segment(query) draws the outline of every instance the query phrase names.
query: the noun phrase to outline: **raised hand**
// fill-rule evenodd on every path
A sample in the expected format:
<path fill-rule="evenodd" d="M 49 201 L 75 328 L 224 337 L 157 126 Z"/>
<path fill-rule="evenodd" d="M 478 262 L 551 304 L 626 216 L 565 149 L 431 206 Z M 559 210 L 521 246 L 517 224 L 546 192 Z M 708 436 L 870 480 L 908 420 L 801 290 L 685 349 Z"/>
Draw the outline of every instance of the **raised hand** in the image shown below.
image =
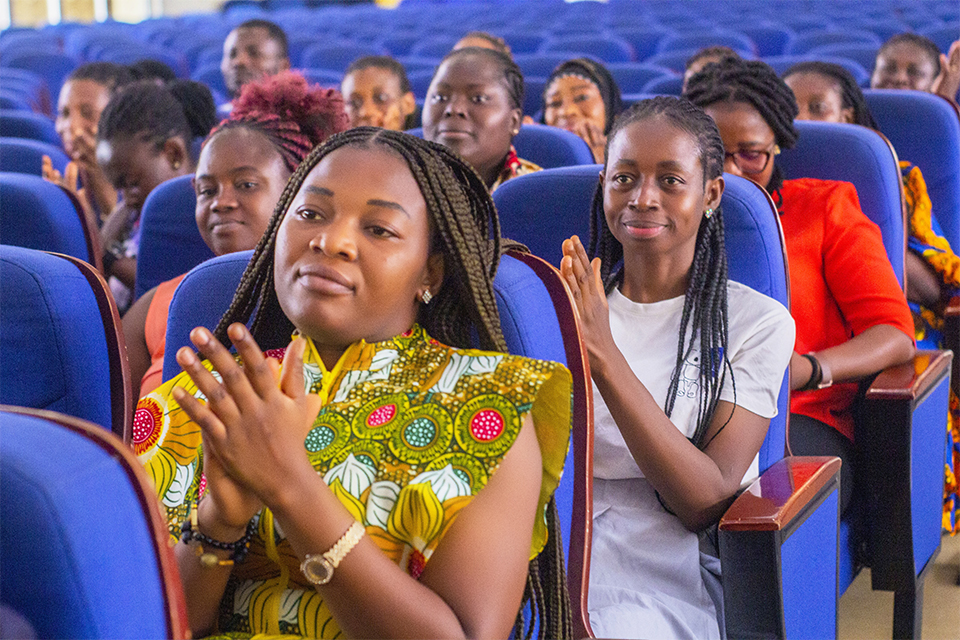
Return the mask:
<path fill-rule="evenodd" d="M 607 138 L 602 129 L 593 123 L 585 120 L 579 122 L 575 127 L 573 132 L 586 141 L 592 152 L 597 163 L 602 163 L 604 159 L 604 154 Z"/>
<path fill-rule="evenodd" d="M 222 379 L 222 383 L 201 365 L 199 358 L 187 347 L 177 353 L 177 360 L 208 400 L 206 406 L 183 391 L 176 392 L 175 399 L 203 431 L 204 449 L 211 448 L 214 477 L 207 476 L 209 492 L 222 495 L 224 511 L 235 522 L 248 520 L 257 505 L 252 495 L 268 506 L 289 489 L 290 471 L 298 465 L 310 465 L 303 443 L 321 407 L 319 395 L 305 393 L 302 365 L 305 342 L 302 338 L 295 339 L 286 350 L 282 376 L 276 359 L 266 358 L 245 326 L 236 322 L 229 328 L 228 334 L 243 362 L 242 367 L 207 329 L 197 328 L 191 334 L 191 339 Z"/>
<path fill-rule="evenodd" d="M 941 54 L 940 59 L 940 72 L 931 85 L 931 92 L 942 96 L 956 104 L 957 93 L 960 88 L 960 40 L 953 42 L 947 55 Z"/>
<path fill-rule="evenodd" d="M 583 338 L 589 354 L 591 367 L 596 369 L 602 364 L 604 355 L 610 353 L 610 349 L 617 349 L 610 330 L 609 311 L 600 271 L 601 262 L 599 258 L 590 261 L 579 238 L 575 235 L 564 241 L 562 246 L 563 256 L 560 266 L 561 275 L 568 289 L 571 293 L 581 320 Z"/>

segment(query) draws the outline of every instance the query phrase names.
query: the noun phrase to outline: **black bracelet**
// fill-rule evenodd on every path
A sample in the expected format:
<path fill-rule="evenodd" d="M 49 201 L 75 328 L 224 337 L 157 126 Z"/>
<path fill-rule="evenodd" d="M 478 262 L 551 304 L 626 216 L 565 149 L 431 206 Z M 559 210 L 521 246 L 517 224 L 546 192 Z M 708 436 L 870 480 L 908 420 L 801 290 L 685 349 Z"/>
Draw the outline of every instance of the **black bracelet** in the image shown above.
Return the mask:
<path fill-rule="evenodd" d="M 798 389 L 800 391 L 806 391 L 818 389 L 823 377 L 822 367 L 816 357 L 811 354 L 802 354 L 802 356 L 810 361 L 813 369 L 810 378 L 807 383 Z"/>
<path fill-rule="evenodd" d="M 181 526 L 181 535 L 180 540 L 186 544 L 195 542 L 200 545 L 198 554 L 205 565 L 242 563 L 249 551 L 249 544 L 256 529 L 256 521 L 252 518 L 248 523 L 244 535 L 238 540 L 234 542 L 225 542 L 214 539 L 193 528 L 197 506 L 192 507 L 191 516 L 184 519 Z M 220 561 L 212 554 L 204 554 L 202 550 L 204 545 L 218 550 L 231 552 L 230 561 L 225 563 Z M 203 555 L 213 556 L 213 559 L 204 560 Z"/>
<path fill-rule="evenodd" d="M 108 250 L 103 254 L 102 259 L 103 268 L 105 273 L 109 274 L 113 266 L 118 259 L 118 256 L 113 253 L 114 252 Z"/>

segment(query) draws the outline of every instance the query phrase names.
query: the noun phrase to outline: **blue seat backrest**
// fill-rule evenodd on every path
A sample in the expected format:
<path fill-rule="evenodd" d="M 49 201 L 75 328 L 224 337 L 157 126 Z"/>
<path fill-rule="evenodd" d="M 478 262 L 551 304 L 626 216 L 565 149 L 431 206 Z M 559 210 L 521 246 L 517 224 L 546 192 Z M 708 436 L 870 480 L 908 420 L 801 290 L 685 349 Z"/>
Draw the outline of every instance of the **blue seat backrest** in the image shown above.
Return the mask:
<path fill-rule="evenodd" d="M 905 228 L 902 205 L 902 184 L 896 155 L 884 137 L 870 129 L 856 125 L 803 121 L 796 121 L 795 125 L 799 134 L 799 141 L 794 149 L 785 150 L 777 159 L 788 178 L 813 178 L 825 180 L 838 180 L 852 183 L 856 188 L 862 210 L 880 228 L 885 248 L 898 279 L 903 283 Z"/>
<path fill-rule="evenodd" d="M 166 598 L 156 547 L 155 530 L 151 528 L 143 495 L 131 478 L 133 460 L 123 460 L 120 449 L 125 446 L 117 439 L 106 437 L 98 441 L 43 418 L 2 411 L 0 417 L 4 441 L 0 454 L 0 517 L 5 525 L 0 529 L 0 553 L 5 558 L 0 580 L 0 601 L 25 617 L 40 638 L 152 638 L 171 637 L 166 610 Z"/>
<path fill-rule="evenodd" d="M 53 121 L 49 118 L 39 114 L 16 111 L 0 110 L 0 137 L 9 138 L 23 138 L 36 140 L 60 147 L 61 141 L 56 131 Z"/>
<path fill-rule="evenodd" d="M 73 200 L 63 189 L 44 180 L 38 176 L 16 173 L 0 172 L 0 240 L 3 244 L 67 254 L 93 264 L 94 258 L 87 243 L 82 220 Z"/>
<path fill-rule="evenodd" d="M 63 173 L 69 160 L 58 144 L 54 145 L 40 140 L 25 138 L 3 137 L 0 141 L 0 171 L 25 174 L 38 177 L 42 175 L 43 156 L 50 157 L 53 167 Z"/>
<path fill-rule="evenodd" d="M 865 90 L 868 105 L 881 131 L 892 143 L 900 159 L 908 161 L 919 167 L 924 177 L 933 207 L 933 213 L 954 250 L 960 250 L 960 119 L 955 108 L 942 98 L 928 93 L 902 90 Z"/>
<path fill-rule="evenodd" d="M 585 246 L 589 239 L 590 227 L 590 203 L 599 180 L 602 165 L 585 164 L 580 166 L 551 169 L 515 178 L 504 183 L 493 193 L 501 223 L 501 232 L 503 236 L 527 245 L 533 253 L 558 268 L 562 254 L 561 243 L 574 234 L 579 235 Z"/>
<path fill-rule="evenodd" d="M 137 263 L 136 286 L 136 297 L 165 281 L 181 275 L 214 255 L 201 236 L 195 220 L 196 196 L 191 181 L 193 177 L 188 175 L 172 179 L 156 187 L 149 195 L 144 203 L 141 215 L 141 237 Z"/>
<path fill-rule="evenodd" d="M 590 164 L 594 162 L 592 153 L 588 145 L 578 136 L 565 130 L 540 124 L 524 124 L 513 142 L 519 157 L 534 163 L 545 169 Z M 423 137 L 422 127 L 406 131 L 418 137 Z"/>
<path fill-rule="evenodd" d="M 0 403 L 57 411 L 88 420 L 109 430 L 113 424 L 109 353 L 99 305 L 87 279 L 75 265 L 62 257 L 24 248 L 0 245 L 0 344 Z"/>

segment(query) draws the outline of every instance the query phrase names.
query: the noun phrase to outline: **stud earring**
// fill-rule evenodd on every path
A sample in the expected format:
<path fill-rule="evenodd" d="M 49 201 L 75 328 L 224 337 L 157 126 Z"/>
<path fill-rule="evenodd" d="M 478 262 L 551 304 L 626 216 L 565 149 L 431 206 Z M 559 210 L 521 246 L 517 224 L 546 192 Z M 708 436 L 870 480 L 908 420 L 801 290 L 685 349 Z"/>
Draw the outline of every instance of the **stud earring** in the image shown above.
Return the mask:
<path fill-rule="evenodd" d="M 713 216 L 714 210 L 713 208 L 710 208 L 705 211 L 704 216 L 708 219 L 709 219 Z"/>
<path fill-rule="evenodd" d="M 179 170 L 182 164 L 180 160 L 175 160 L 172 166 L 174 170 Z"/>
<path fill-rule="evenodd" d="M 433 297 L 429 290 L 425 290 L 421 295 L 421 300 L 425 306 L 426 305 L 429 304 Z"/>

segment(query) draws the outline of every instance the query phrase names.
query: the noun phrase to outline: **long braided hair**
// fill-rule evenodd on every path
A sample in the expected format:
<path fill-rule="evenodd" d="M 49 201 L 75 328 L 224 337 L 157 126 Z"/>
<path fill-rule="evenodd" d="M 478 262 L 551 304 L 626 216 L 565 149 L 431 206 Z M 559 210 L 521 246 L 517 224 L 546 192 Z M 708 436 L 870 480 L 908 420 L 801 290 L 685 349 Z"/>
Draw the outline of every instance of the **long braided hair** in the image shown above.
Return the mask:
<path fill-rule="evenodd" d="M 753 106 L 774 132 L 776 144 L 782 149 L 789 149 L 794 147 L 798 138 L 793 122 L 799 112 L 795 97 L 790 89 L 765 62 L 728 58 L 719 62 L 709 64 L 691 78 L 683 96 L 702 109 L 717 103 L 743 102 Z M 770 194 L 779 190 L 784 180 L 782 169 L 776 162 L 768 185 L 763 185 Z"/>
<path fill-rule="evenodd" d="M 727 259 L 725 249 L 723 214 L 719 205 L 712 215 L 701 218 L 682 313 L 677 350 L 676 367 L 672 374 L 664 406 L 665 413 L 669 418 L 674 407 L 684 362 L 699 339 L 701 363 L 699 377 L 699 401 L 696 427 L 690 442 L 702 450 L 710 443 L 704 439 L 714 414 L 726 374 L 730 374 L 734 392 L 733 374 L 728 355 Z M 705 187 L 707 180 L 722 176 L 724 161 L 724 146 L 716 125 L 708 115 L 686 99 L 660 96 L 634 104 L 618 117 L 607 142 L 607 152 L 611 143 L 622 130 L 634 123 L 651 118 L 661 118 L 688 134 L 697 142 Z M 602 178 L 597 187 L 592 204 L 589 252 L 592 256 L 601 258 L 601 274 L 607 294 L 623 282 L 623 246 L 613 235 L 607 223 L 604 210 Z"/>
<path fill-rule="evenodd" d="M 403 133 L 372 127 L 359 127 L 335 135 L 311 152 L 290 178 L 265 233 L 254 252 L 232 302 L 213 333 L 222 343 L 228 344 L 226 328 L 234 322 L 246 323 L 253 314 L 252 334 L 262 347 L 284 346 L 294 328 L 281 309 L 274 286 L 274 255 L 277 231 L 307 175 L 330 153 L 344 147 L 382 149 L 401 157 L 406 162 L 423 195 L 434 231 L 432 249 L 444 256 L 444 283 L 428 306 L 422 304 L 418 321 L 435 338 L 454 347 L 471 348 L 477 340 L 481 349 L 507 351 L 492 286 L 502 250 L 498 215 L 484 183 L 474 169 L 453 152 L 440 145 Z M 552 500 L 546 513 L 549 535 L 546 549 L 530 563 L 524 600 L 514 633 L 529 638 L 536 625 L 542 638 L 568 638 L 572 635 L 560 531 L 555 507 Z"/>
<path fill-rule="evenodd" d="M 809 73 L 819 75 L 834 83 L 836 89 L 841 99 L 842 109 L 851 108 L 853 115 L 853 123 L 876 130 L 878 126 L 871 113 L 862 90 L 849 70 L 840 65 L 832 63 L 819 61 L 805 61 L 793 65 L 781 75 L 784 81 L 791 76 L 797 74 Z"/>
<path fill-rule="evenodd" d="M 341 94 L 334 89 L 325 89 L 317 85 L 311 86 L 298 71 L 284 71 L 244 85 L 239 96 L 235 101 L 230 116 L 215 127 L 202 143 L 205 147 L 219 132 L 237 128 L 247 128 L 263 134 L 273 145 L 281 156 L 288 170 L 293 173 L 311 150 L 332 135 L 346 130 L 350 126 Z"/>

